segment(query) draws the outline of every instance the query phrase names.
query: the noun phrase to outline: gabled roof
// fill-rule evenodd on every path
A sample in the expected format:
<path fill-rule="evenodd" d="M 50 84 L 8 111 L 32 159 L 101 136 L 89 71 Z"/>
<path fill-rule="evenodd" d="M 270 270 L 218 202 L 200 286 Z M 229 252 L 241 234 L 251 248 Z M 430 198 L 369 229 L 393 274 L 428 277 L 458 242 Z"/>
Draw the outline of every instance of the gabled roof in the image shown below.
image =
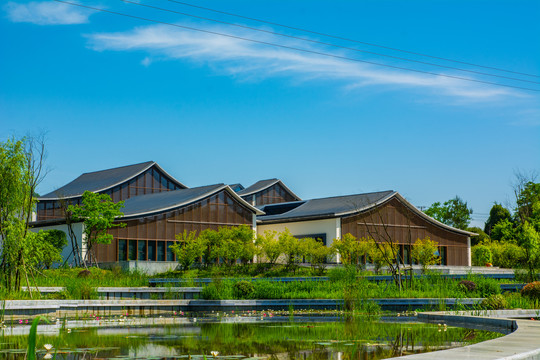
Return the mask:
<path fill-rule="evenodd" d="M 164 171 L 155 161 L 148 161 L 142 163 L 103 170 L 94 172 L 84 173 L 74 180 L 58 189 L 40 197 L 39 200 L 55 200 L 61 198 L 71 198 L 81 196 L 85 191 L 98 192 L 104 191 L 130 180 L 135 177 L 154 166 L 168 177 L 178 186 L 182 188 L 188 188 Z"/>
<path fill-rule="evenodd" d="M 427 221 L 437 226 L 447 230 L 469 236 L 473 236 L 477 234 L 449 226 L 438 221 L 430 217 L 415 207 L 396 191 L 383 191 L 378 192 L 323 198 L 302 201 L 264 205 L 259 208 L 269 215 L 257 217 L 258 223 L 265 224 L 285 222 L 304 221 L 338 217 L 356 214 L 372 209 L 388 201 L 393 198 L 396 198 L 408 208 L 416 214 Z"/>
<path fill-rule="evenodd" d="M 336 217 L 350 214 L 361 211 L 367 207 L 378 203 L 386 199 L 394 193 L 393 191 L 378 192 L 362 194 L 342 196 L 314 199 L 303 201 L 266 205 L 260 209 L 268 213 L 274 213 L 274 208 L 281 208 L 286 209 L 288 204 L 292 209 L 280 214 L 261 216 L 257 218 L 263 223 L 269 222 L 290 221 L 299 221 L 324 218 Z"/>
<path fill-rule="evenodd" d="M 245 190 L 238 191 L 238 195 L 242 196 L 242 197 L 255 194 L 264 190 L 278 183 L 297 200 L 302 200 L 287 187 L 281 180 L 275 178 L 273 179 L 261 180 L 244 189 Z"/>
<path fill-rule="evenodd" d="M 244 206 L 258 215 L 265 214 L 261 210 L 257 209 L 237 195 L 228 185 L 222 184 L 211 185 L 192 188 L 169 191 L 133 197 L 125 200 L 124 208 L 120 210 L 124 213 L 123 219 L 127 219 L 136 217 L 145 216 L 167 211 L 189 205 L 224 190 L 226 191 Z"/>

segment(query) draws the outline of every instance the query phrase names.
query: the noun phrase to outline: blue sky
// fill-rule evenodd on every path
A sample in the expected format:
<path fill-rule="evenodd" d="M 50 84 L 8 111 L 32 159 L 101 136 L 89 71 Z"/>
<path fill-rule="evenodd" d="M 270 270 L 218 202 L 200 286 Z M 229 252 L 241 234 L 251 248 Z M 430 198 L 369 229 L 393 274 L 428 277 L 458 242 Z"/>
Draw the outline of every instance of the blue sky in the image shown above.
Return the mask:
<path fill-rule="evenodd" d="M 164 0 L 145 0 L 136 2 L 256 28 L 266 33 L 117 1 L 79 0 L 81 4 L 195 28 L 333 55 L 329 57 L 119 16 L 50 1 L 8 1 L 0 10 L 0 139 L 46 132 L 49 174 L 38 189 L 43 194 L 67 183 L 84 172 L 154 160 L 187 186 L 240 182 L 246 186 L 260 179 L 279 177 L 302 198 L 309 198 L 393 189 L 420 207 L 459 195 L 474 209 L 475 224 L 482 224 L 494 201 L 512 202 L 511 184 L 514 171 L 540 171 L 540 93 L 402 70 L 344 59 L 348 58 L 539 90 L 540 78 L 450 62 L 336 39 L 215 13 Z M 190 0 L 192 4 L 374 44 L 530 74 L 540 74 L 540 1 L 239 1 Z M 523 80 L 505 79 L 369 54 L 362 50 Z M 325 42 L 361 50 L 354 51 L 313 42 Z M 312 42 L 271 34 L 267 31 L 305 38 Z"/>

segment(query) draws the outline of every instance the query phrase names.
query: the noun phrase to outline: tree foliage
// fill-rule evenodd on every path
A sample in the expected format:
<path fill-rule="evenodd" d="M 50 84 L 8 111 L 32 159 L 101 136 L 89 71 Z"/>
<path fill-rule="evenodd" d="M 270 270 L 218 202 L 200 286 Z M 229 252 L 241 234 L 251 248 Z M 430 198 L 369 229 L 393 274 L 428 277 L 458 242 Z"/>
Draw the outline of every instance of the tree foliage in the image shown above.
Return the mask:
<path fill-rule="evenodd" d="M 312 267 L 316 268 L 321 275 L 326 268 L 327 264 L 328 257 L 335 253 L 335 249 L 332 247 L 327 247 L 324 243 L 313 238 L 308 238 L 310 237 L 299 240 L 304 243 L 305 255 L 306 261 L 310 263 Z"/>
<path fill-rule="evenodd" d="M 458 196 L 447 201 L 442 204 L 439 202 L 434 203 L 424 212 L 428 215 L 445 224 L 456 228 L 465 230 L 468 226 L 472 218 L 473 209 L 467 207 L 467 203 Z"/>
<path fill-rule="evenodd" d="M 511 221 L 512 217 L 510 211 L 502 206 L 502 205 L 495 202 L 490 211 L 489 217 L 485 224 L 484 231 L 487 234 L 491 236 L 492 230 L 499 222 L 506 220 Z"/>
<path fill-rule="evenodd" d="M 277 231 L 270 231 L 266 230 L 263 234 L 258 235 L 256 241 L 256 245 L 259 250 L 259 254 L 261 255 L 262 259 L 266 260 L 271 266 L 275 265 L 279 257 L 282 253 L 281 246 L 277 238 Z"/>
<path fill-rule="evenodd" d="M 475 236 L 471 236 L 471 245 L 473 246 L 481 243 L 488 242 L 491 240 L 490 236 L 484 232 L 481 228 L 477 227 L 468 227 L 466 230 L 470 232 L 479 234 Z"/>
<path fill-rule="evenodd" d="M 349 233 L 342 236 L 342 238 L 333 240 L 333 246 L 335 250 L 340 256 L 340 260 L 343 264 L 348 265 L 363 265 L 361 258 L 364 258 L 368 255 L 370 248 L 373 244 L 364 238 L 357 239 L 356 237 Z"/>
<path fill-rule="evenodd" d="M 278 240 L 285 258 L 285 262 L 288 269 L 295 271 L 301 261 L 304 254 L 305 250 L 303 243 L 299 242 L 298 239 L 293 236 L 287 228 L 279 234 Z"/>
<path fill-rule="evenodd" d="M 67 237 L 65 232 L 57 229 L 53 229 L 45 231 L 44 230 L 43 239 L 43 240 L 47 242 L 57 249 L 61 252 L 63 248 L 67 245 Z"/>
<path fill-rule="evenodd" d="M 488 263 L 492 263 L 492 253 L 489 247 L 485 245 L 478 245 L 473 247 L 472 248 L 472 261 L 473 265 L 480 266 L 484 266 Z"/>
<path fill-rule="evenodd" d="M 92 262 L 93 248 L 95 244 L 110 244 L 113 236 L 106 231 L 115 227 L 125 227 L 126 223 L 118 223 L 114 220 L 123 216 L 123 213 L 119 210 L 125 206 L 123 201 L 115 203 L 111 200 L 110 196 L 106 194 L 101 194 L 85 191 L 83 194 L 80 205 L 71 205 L 67 208 L 71 215 L 74 222 L 82 221 L 84 226 L 84 234 L 87 246 L 86 261 Z"/>
<path fill-rule="evenodd" d="M 187 270 L 195 261 L 203 256 L 208 246 L 207 238 L 203 236 L 197 236 L 196 230 L 190 232 L 184 231 L 184 232 L 175 236 L 177 241 L 172 245 L 170 247 L 176 255 L 176 259 L 181 265 L 183 270 Z"/>
<path fill-rule="evenodd" d="M 438 252 L 438 242 L 430 240 L 429 236 L 422 239 L 417 239 L 413 245 L 411 252 L 412 258 L 422 265 L 422 270 L 425 274 L 428 266 L 438 264 L 440 263 L 441 259 L 437 254 Z"/>
<path fill-rule="evenodd" d="M 32 275 L 35 268 L 34 263 L 30 257 L 39 255 L 37 246 L 41 244 L 35 241 L 36 234 L 29 232 L 29 226 L 31 215 L 36 203 L 35 190 L 46 173 L 42 169 L 45 153 L 43 140 L 34 138 L 24 138 L 19 140 L 9 139 L 5 142 L 0 143 L 0 271 L 1 283 L 9 290 L 19 290 L 23 277 L 30 292 L 29 274 Z"/>
<path fill-rule="evenodd" d="M 377 275 L 383 265 L 393 264 L 397 262 L 397 259 L 396 255 L 399 250 L 399 246 L 395 243 L 378 243 L 374 240 L 370 238 L 368 241 L 370 245 L 369 246 L 369 257 L 374 266 Z"/>

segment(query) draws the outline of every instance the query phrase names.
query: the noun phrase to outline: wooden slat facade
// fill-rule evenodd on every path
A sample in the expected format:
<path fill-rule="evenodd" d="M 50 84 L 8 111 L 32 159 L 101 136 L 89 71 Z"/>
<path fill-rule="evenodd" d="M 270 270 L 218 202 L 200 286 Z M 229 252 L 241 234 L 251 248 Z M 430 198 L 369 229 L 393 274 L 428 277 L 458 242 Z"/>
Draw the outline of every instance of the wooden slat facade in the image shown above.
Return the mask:
<path fill-rule="evenodd" d="M 424 219 L 412 211 L 397 199 L 393 198 L 370 213 L 363 213 L 351 216 L 342 217 L 341 224 L 341 232 L 343 235 L 349 233 L 358 238 L 364 237 L 365 238 L 372 237 L 377 241 L 381 241 L 386 238 L 391 238 L 393 242 L 406 246 L 411 245 L 418 239 L 423 239 L 428 236 L 432 241 L 437 241 L 441 249 L 441 252 L 446 256 L 445 262 L 449 265 L 468 265 L 467 246 L 467 235 L 457 233 L 440 227 L 435 224 Z"/>
<path fill-rule="evenodd" d="M 138 219 L 121 221 L 128 225 L 123 228 L 113 228 L 108 232 L 113 235 L 114 239 L 110 245 L 98 244 L 95 249 L 98 262 L 108 262 L 128 260 L 175 261 L 174 255 L 168 250 L 168 246 L 174 243 L 176 234 L 193 231 L 199 232 L 206 229 L 212 229 L 217 230 L 220 226 L 247 225 L 252 226 L 254 213 L 224 190 L 214 195 L 187 206 L 181 208 L 156 215 L 144 217 Z"/>
<path fill-rule="evenodd" d="M 255 206 L 259 206 L 269 204 L 288 202 L 297 200 L 294 195 L 293 195 L 279 183 L 276 183 L 268 188 L 257 193 L 249 195 L 243 196 L 244 200 L 250 203 L 254 202 L 253 201 L 253 197 L 255 194 Z"/>
<path fill-rule="evenodd" d="M 108 194 L 114 202 L 125 200 L 136 196 L 173 190 L 181 189 L 172 179 L 154 166 L 132 179 L 100 193 Z M 42 200 L 37 205 L 37 221 L 62 218 L 64 217 L 61 200 Z M 80 205 L 82 196 L 71 198 L 66 200 L 67 204 Z"/>

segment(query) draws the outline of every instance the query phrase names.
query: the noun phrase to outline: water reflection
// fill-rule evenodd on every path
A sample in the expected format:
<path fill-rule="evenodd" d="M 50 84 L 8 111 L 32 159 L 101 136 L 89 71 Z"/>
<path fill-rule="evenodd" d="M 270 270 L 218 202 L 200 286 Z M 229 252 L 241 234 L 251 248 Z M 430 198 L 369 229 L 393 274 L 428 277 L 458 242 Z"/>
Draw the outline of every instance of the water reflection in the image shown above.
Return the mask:
<path fill-rule="evenodd" d="M 386 321 L 363 319 L 352 319 L 333 322 L 299 319 L 293 322 L 275 318 L 271 321 L 223 323 L 210 322 L 184 323 L 173 325 L 144 325 L 126 324 L 119 326 L 108 325 L 105 321 L 101 327 L 64 329 L 57 336 L 39 335 L 37 341 L 39 359 L 49 357 L 56 351 L 58 360 L 137 359 L 173 359 L 204 360 L 204 355 L 209 360 L 255 360 L 259 359 L 286 360 L 328 360 L 379 359 L 464 345 L 495 338 L 502 334 L 479 330 L 475 330 L 393 319 Z M 26 336 L 2 336 L 0 343 L 0 359 L 25 359 Z M 44 344 L 52 344 L 54 348 L 48 354 L 44 348 Z"/>

